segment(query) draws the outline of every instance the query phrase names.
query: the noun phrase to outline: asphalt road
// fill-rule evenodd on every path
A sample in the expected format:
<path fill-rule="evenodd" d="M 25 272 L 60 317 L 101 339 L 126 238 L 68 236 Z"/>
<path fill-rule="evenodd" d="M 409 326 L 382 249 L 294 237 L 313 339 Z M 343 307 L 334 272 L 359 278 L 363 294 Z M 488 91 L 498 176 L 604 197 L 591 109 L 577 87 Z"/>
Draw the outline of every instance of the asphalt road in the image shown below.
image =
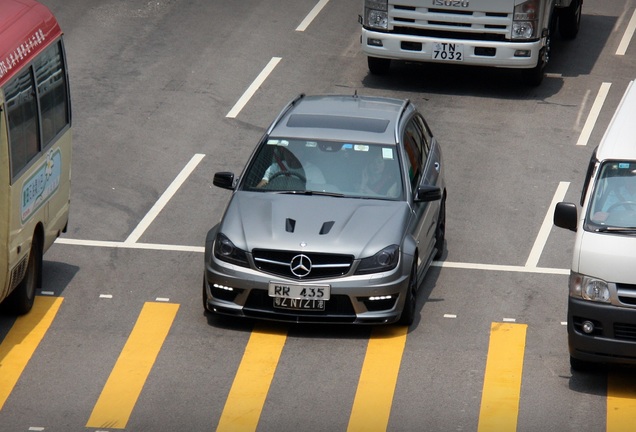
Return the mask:
<path fill-rule="evenodd" d="M 308 431 L 381 430 L 402 431 L 616 431 L 636 423 L 636 385 L 632 370 L 610 369 L 588 375 L 570 372 L 565 325 L 568 272 L 575 235 L 551 226 L 554 200 L 577 201 L 588 161 L 636 69 L 636 45 L 628 31 L 636 0 L 585 0 L 580 36 L 571 42 L 556 38 L 544 83 L 538 88 L 524 87 L 515 72 L 439 65 L 395 64 L 389 77 L 370 76 L 359 46 L 360 1 L 272 0 L 46 0 L 65 32 L 72 91 L 74 145 L 70 229 L 45 256 L 43 290 L 37 300 L 36 318 L 9 348 L 6 341 L 26 324 L 10 316 L 0 316 L 0 347 L 14 354 L 36 334 L 42 338 L 17 359 L 24 366 L 11 386 L 2 380 L 11 356 L 0 359 L 0 431 L 200 431 L 213 430 Z M 203 244 L 207 230 L 220 218 L 230 193 L 211 185 L 216 171 L 240 171 L 262 133 L 282 107 L 297 94 L 355 93 L 412 99 L 420 107 L 443 147 L 448 185 L 446 254 L 430 271 L 419 293 L 416 322 L 404 334 L 397 329 L 277 325 L 207 319 L 202 308 Z"/>

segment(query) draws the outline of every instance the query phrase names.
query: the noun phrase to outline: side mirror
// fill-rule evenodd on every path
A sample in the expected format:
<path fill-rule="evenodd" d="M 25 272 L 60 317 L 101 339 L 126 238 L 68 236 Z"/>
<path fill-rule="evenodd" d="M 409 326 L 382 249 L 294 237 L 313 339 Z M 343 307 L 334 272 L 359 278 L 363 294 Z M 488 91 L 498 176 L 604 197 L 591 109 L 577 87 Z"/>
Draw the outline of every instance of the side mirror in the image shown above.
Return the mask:
<path fill-rule="evenodd" d="M 214 174 L 213 183 L 216 186 L 221 188 L 233 190 L 234 188 L 234 174 L 231 172 L 218 172 Z"/>
<path fill-rule="evenodd" d="M 419 202 L 429 202 L 439 200 L 442 198 L 442 192 L 440 187 L 436 186 L 424 185 L 420 185 L 417 189 L 415 194 L 414 201 Z"/>
<path fill-rule="evenodd" d="M 555 207 L 553 219 L 554 224 L 558 227 L 567 229 L 576 232 L 578 219 L 577 214 L 577 206 L 572 203 L 562 202 L 558 202 Z"/>

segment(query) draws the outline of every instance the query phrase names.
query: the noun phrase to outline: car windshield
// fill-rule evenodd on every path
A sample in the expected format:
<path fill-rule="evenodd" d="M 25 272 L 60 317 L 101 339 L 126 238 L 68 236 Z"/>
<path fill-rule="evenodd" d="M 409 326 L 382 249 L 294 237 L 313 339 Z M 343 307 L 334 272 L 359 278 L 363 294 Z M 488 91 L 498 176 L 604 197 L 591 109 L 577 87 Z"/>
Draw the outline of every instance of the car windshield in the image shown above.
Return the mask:
<path fill-rule="evenodd" d="M 604 163 L 601 168 L 591 200 L 586 220 L 586 228 L 595 231 L 619 231 L 623 229 L 631 230 L 636 228 L 636 162 L 628 162 L 613 161 Z"/>
<path fill-rule="evenodd" d="M 389 145 L 275 138 L 269 138 L 260 148 L 247 169 L 241 189 L 245 190 L 271 192 L 286 192 L 332 194 L 340 196 L 367 198 L 396 199 L 402 196 L 402 178 L 400 174 L 399 161 L 395 146 Z"/>

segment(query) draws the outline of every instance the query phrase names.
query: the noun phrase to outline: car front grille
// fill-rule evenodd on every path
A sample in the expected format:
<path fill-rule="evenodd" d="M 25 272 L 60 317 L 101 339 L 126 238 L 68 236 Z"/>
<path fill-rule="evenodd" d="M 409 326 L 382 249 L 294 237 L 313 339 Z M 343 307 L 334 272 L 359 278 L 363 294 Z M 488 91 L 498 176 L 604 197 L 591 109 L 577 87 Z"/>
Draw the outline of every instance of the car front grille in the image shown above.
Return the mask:
<path fill-rule="evenodd" d="M 255 264 L 258 269 L 263 272 L 288 278 L 300 280 L 340 277 L 345 275 L 350 271 L 353 260 L 353 256 L 347 255 L 316 253 L 297 251 L 287 251 L 260 249 L 254 249 L 252 253 Z M 299 276 L 292 271 L 292 262 L 301 255 L 305 257 L 304 265 L 310 264 L 309 274 Z"/>

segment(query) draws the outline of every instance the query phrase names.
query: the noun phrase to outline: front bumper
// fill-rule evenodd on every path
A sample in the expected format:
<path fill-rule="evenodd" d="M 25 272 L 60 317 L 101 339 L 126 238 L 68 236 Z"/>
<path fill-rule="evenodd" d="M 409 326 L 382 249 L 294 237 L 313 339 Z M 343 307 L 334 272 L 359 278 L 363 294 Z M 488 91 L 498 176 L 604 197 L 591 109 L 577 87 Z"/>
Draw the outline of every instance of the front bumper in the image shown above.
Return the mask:
<path fill-rule="evenodd" d="M 293 310 L 274 308 L 274 298 L 268 295 L 269 281 L 292 282 L 283 278 L 252 269 L 229 264 L 214 258 L 206 263 L 204 283 L 204 304 L 207 310 L 218 314 L 277 321 L 303 323 L 372 324 L 387 324 L 397 322 L 401 315 L 409 282 L 409 271 L 412 262 L 403 255 L 396 269 L 390 272 L 367 275 L 354 275 L 335 278 L 306 281 L 307 284 L 331 285 L 331 299 L 325 302 L 325 311 Z M 370 300 L 370 297 L 391 296 L 389 300 Z"/>
<path fill-rule="evenodd" d="M 537 65 L 543 42 L 539 40 L 530 42 L 508 42 L 477 40 L 451 39 L 378 32 L 362 28 L 361 44 L 363 52 L 369 56 L 382 58 L 424 62 L 431 62 L 524 69 L 531 68 Z M 464 52 L 463 61 L 451 61 L 437 60 L 433 58 L 433 51 L 436 43 L 461 44 Z M 518 50 L 529 51 L 529 56 L 520 57 L 515 55 Z M 369 43 L 370 40 L 381 41 L 381 46 Z"/>
<path fill-rule="evenodd" d="M 626 364 L 636 365 L 636 308 L 626 308 L 576 299 L 570 297 L 568 304 L 568 340 L 570 355 L 579 360 L 588 362 Z M 581 330 L 581 323 L 587 319 L 595 325 L 595 331 L 588 335 Z"/>

